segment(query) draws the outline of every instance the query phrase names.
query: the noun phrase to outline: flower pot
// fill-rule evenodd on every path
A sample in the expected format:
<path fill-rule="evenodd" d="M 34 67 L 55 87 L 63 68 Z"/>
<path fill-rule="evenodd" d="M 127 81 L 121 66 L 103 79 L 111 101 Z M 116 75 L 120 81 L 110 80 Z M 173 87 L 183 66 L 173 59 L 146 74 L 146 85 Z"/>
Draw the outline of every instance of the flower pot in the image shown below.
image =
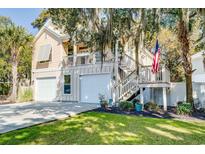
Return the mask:
<path fill-rule="evenodd" d="M 136 112 L 141 112 L 142 110 L 142 104 L 137 104 L 136 102 L 135 107 Z"/>

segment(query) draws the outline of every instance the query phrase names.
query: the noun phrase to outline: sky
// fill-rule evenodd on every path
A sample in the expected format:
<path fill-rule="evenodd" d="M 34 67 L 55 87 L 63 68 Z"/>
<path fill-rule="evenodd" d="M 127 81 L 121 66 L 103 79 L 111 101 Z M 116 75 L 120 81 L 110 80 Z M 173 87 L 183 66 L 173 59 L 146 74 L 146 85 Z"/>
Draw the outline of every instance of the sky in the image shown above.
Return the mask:
<path fill-rule="evenodd" d="M 35 18 L 37 18 L 40 13 L 42 9 L 40 8 L 10 8 L 11 9 L 7 8 L 0 8 L 0 16 L 6 16 L 10 17 L 10 18 L 15 24 L 20 25 L 26 28 L 28 32 L 29 32 L 34 35 L 38 32 L 38 29 L 34 29 L 31 24 L 33 20 L 34 22 Z"/>

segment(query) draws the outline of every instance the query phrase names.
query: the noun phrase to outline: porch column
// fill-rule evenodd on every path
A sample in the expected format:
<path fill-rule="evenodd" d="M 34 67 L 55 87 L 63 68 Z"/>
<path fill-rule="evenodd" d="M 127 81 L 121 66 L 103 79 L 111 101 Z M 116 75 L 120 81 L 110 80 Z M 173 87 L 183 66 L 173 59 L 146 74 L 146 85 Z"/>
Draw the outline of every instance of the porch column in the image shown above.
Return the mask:
<path fill-rule="evenodd" d="M 167 111 L 167 100 L 166 91 L 166 87 L 163 87 L 163 105 L 164 111 Z"/>
<path fill-rule="evenodd" d="M 77 47 L 78 47 L 76 43 L 74 43 L 73 48 L 73 66 L 76 66 L 77 54 Z"/>
<path fill-rule="evenodd" d="M 151 88 L 151 100 L 154 101 L 155 101 L 154 94 L 154 88 Z"/>
<path fill-rule="evenodd" d="M 140 103 L 142 104 L 142 108 L 144 111 L 144 102 L 143 91 L 143 87 L 140 87 Z"/>
<path fill-rule="evenodd" d="M 96 62 L 96 56 L 95 51 L 92 56 L 93 60 L 92 59 L 92 64 L 95 64 Z"/>

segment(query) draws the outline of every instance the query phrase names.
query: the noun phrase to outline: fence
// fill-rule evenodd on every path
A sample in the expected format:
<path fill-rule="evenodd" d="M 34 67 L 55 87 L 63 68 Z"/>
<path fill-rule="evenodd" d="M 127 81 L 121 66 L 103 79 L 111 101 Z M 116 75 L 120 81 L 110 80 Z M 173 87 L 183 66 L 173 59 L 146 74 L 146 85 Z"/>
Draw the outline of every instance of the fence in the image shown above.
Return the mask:
<path fill-rule="evenodd" d="M 171 87 L 169 91 L 169 103 L 167 103 L 171 106 L 176 106 L 178 101 L 185 101 L 186 99 L 186 86 L 184 82 L 180 82 L 178 83 L 171 83 Z M 194 82 L 192 83 L 193 87 L 193 93 L 194 103 L 199 105 L 201 108 L 205 108 L 205 83 L 198 83 Z"/>

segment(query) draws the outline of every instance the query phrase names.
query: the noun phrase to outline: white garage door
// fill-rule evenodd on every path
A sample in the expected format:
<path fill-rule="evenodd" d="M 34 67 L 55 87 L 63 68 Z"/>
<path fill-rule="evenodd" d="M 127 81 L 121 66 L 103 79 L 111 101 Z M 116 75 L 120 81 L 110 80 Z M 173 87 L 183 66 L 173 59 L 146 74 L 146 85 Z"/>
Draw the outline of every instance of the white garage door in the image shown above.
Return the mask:
<path fill-rule="evenodd" d="M 39 101 L 53 101 L 55 99 L 56 95 L 56 85 L 57 87 L 56 78 L 54 77 L 50 77 L 52 78 L 38 78 L 36 84 L 36 100 Z"/>
<path fill-rule="evenodd" d="M 109 74 L 100 74 L 98 75 L 84 75 L 80 77 L 80 96 L 81 102 L 90 103 L 99 103 L 99 98 L 98 100 L 99 94 L 101 94 L 105 95 L 107 99 L 110 99 L 111 97 L 111 91 L 110 87 L 111 83 L 111 75 Z"/>

